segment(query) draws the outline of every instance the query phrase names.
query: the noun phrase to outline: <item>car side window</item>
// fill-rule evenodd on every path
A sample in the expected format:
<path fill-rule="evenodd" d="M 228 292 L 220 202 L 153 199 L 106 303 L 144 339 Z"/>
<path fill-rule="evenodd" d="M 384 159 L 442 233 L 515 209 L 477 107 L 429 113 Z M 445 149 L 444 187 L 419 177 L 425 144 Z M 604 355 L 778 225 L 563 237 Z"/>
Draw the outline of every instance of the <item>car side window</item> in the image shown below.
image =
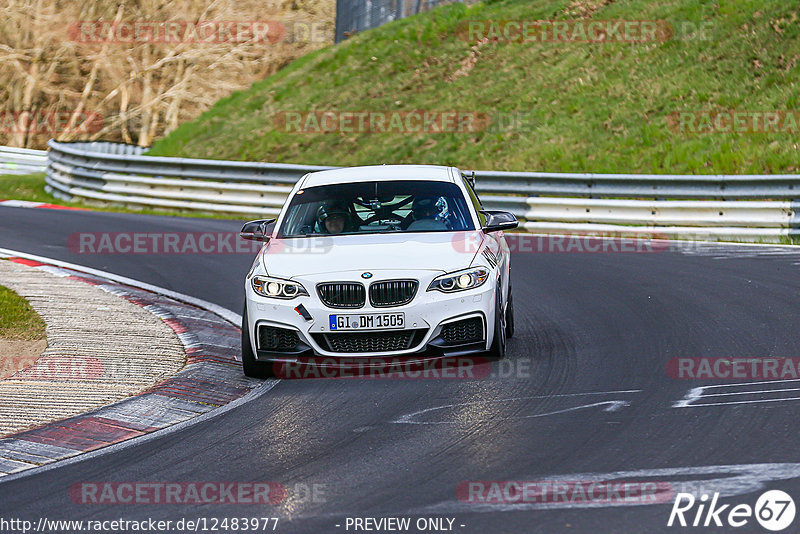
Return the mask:
<path fill-rule="evenodd" d="M 479 198 L 476 192 L 475 192 L 466 176 L 467 175 L 462 174 L 462 180 L 469 194 L 472 203 L 478 215 L 479 220 L 482 227 L 486 225 L 486 217 L 481 211 L 483 208 Z"/>

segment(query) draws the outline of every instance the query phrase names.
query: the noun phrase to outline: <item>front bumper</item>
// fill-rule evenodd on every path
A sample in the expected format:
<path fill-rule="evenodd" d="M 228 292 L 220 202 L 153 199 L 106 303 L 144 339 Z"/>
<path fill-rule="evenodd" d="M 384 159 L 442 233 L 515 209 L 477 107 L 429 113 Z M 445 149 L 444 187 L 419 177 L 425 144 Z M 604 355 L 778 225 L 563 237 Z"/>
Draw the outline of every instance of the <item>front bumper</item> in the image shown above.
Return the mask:
<path fill-rule="evenodd" d="M 251 341 L 257 360 L 276 362 L 295 362 L 306 357 L 319 356 L 334 358 L 359 358 L 402 357 L 408 361 L 479 353 L 488 349 L 492 342 L 495 304 L 495 281 L 491 279 L 478 288 L 461 292 L 447 294 L 436 291 L 426 291 L 429 284 L 439 273 L 427 270 L 422 276 L 415 276 L 419 281 L 419 288 L 413 300 L 406 305 L 390 307 L 372 307 L 367 300 L 363 307 L 354 310 L 330 308 L 324 305 L 316 293 L 315 286 L 320 280 L 295 280 L 302 283 L 311 295 L 285 300 L 262 297 L 254 292 L 248 279 L 245 284 L 247 312 Z M 405 313 L 405 328 L 399 329 L 349 331 L 345 333 L 330 330 L 329 319 L 330 314 L 399 313 Z M 332 336 L 373 336 L 410 337 L 409 347 L 398 350 L 351 352 L 354 345 L 335 341 Z M 259 329 L 263 326 L 285 329 L 296 335 L 297 345 L 287 342 L 282 344 L 281 350 L 266 349 L 260 346 Z M 472 332 L 480 325 L 480 340 L 463 343 L 453 337 L 454 323 L 471 319 Z M 408 273 L 376 273 L 374 281 L 408 278 Z M 339 280 L 360 281 L 356 273 L 345 273 L 345 277 L 337 276 Z M 295 309 L 302 303 L 307 319 Z M 336 350 L 343 346 L 348 347 L 348 351 Z"/>

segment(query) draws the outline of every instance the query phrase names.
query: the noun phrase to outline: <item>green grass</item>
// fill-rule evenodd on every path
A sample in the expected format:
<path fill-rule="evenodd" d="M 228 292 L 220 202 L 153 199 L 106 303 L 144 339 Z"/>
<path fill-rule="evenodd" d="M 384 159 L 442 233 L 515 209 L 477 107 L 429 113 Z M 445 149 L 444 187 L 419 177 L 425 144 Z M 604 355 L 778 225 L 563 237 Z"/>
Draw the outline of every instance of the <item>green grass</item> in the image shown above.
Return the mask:
<path fill-rule="evenodd" d="M 0 285 L 0 339 L 9 340 L 37 340 L 45 338 L 45 323 L 25 299 L 6 287 Z"/>
<path fill-rule="evenodd" d="M 667 122 L 670 113 L 735 109 L 753 111 L 796 109 L 800 100 L 800 28 L 797 4 L 783 0 L 537 0 L 506 0 L 468 6 L 455 4 L 364 32 L 340 44 L 307 55 L 273 75 L 218 102 L 211 110 L 156 143 L 150 153 L 155 155 L 339 165 L 390 163 L 454 164 L 464 168 L 582 172 L 681 173 L 764 173 L 797 172 L 799 160 L 797 134 L 697 134 L 672 131 Z M 581 5 L 596 8 L 591 19 L 667 20 L 681 33 L 684 23 L 709 25 L 706 39 L 679 38 L 657 43 L 533 43 L 489 42 L 478 48 L 476 64 L 464 76 L 453 76 L 471 56 L 474 43 L 458 37 L 465 20 L 576 19 L 583 13 Z M 344 133 L 296 134 L 274 128 L 276 113 L 295 110 L 385 111 L 460 110 L 484 112 L 494 117 L 504 113 L 523 113 L 530 121 L 509 131 L 434 134 Z"/>
<path fill-rule="evenodd" d="M 155 215 L 227 219 L 241 219 L 256 218 L 248 215 L 195 211 L 191 210 L 175 210 L 140 208 L 134 205 L 125 206 L 120 204 L 82 200 L 65 201 L 57 198 L 46 192 L 44 174 L 33 174 L 31 175 L 0 175 L 0 200 L 6 199 L 23 200 L 49 203 L 84 209 L 122 213 L 133 213 Z"/>
<path fill-rule="evenodd" d="M 52 203 L 56 200 L 44 190 L 45 183 L 43 174 L 35 174 L 31 175 L 0 175 L 0 200 L 6 199 L 25 200 Z"/>

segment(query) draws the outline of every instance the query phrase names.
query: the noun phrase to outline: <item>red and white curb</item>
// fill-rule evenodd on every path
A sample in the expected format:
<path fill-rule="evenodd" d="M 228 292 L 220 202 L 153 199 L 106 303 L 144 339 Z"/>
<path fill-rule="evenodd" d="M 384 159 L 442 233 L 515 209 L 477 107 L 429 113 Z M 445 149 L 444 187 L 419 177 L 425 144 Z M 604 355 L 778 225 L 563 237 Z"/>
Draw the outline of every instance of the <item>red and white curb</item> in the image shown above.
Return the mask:
<path fill-rule="evenodd" d="M 3 407 L 0 419 L 0 438 L 57 420 L 69 418 L 136 395 L 178 373 L 186 364 L 185 347 L 172 328 L 159 317 L 114 293 L 72 278 L 66 271 L 23 265 L 24 260 L 16 261 L 0 261 L 0 283 L 25 298 L 46 324 L 46 340 L 26 351 L 23 343 L 6 344 L 5 355 L 0 363 L 0 403 Z"/>
<path fill-rule="evenodd" d="M 170 326 L 184 345 L 188 359 L 186 366 L 176 374 L 142 393 L 84 414 L 47 424 L 0 439 L 0 478 L 100 449 L 187 422 L 240 399 L 265 382 L 246 378 L 242 373 L 239 361 L 240 345 L 240 329 L 216 313 L 186 302 L 148 290 L 114 281 L 106 277 L 79 271 L 31 259 L 16 258 L 8 251 L 0 250 L 0 254 L 17 262 L 91 284 L 145 308 Z"/>
<path fill-rule="evenodd" d="M 47 203 L 43 202 L 28 201 L 22 200 L 12 200 L 0 200 L 0 206 L 12 207 L 29 208 L 61 209 L 66 210 L 83 210 L 83 208 L 73 207 Z"/>

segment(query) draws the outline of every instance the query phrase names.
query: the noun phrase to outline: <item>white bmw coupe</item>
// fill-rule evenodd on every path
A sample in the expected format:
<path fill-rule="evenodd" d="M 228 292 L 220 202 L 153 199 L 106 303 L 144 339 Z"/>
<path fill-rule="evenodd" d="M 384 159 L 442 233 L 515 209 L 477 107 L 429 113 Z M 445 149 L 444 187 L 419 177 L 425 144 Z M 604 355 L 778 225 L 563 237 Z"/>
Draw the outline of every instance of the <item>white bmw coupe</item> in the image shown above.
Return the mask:
<path fill-rule="evenodd" d="M 513 213 L 484 210 L 474 189 L 474 180 L 452 166 L 385 165 L 335 169 L 307 174 L 296 183 L 277 219 L 250 221 L 242 227 L 241 237 L 265 242 L 245 280 L 245 302 L 242 325 L 242 361 L 245 375 L 256 377 L 270 376 L 276 363 L 298 362 L 306 357 L 345 358 L 404 357 L 410 360 L 484 353 L 499 359 L 505 355 L 506 339 L 514 333 L 513 304 L 510 279 L 510 256 L 502 232 L 518 225 Z"/>

